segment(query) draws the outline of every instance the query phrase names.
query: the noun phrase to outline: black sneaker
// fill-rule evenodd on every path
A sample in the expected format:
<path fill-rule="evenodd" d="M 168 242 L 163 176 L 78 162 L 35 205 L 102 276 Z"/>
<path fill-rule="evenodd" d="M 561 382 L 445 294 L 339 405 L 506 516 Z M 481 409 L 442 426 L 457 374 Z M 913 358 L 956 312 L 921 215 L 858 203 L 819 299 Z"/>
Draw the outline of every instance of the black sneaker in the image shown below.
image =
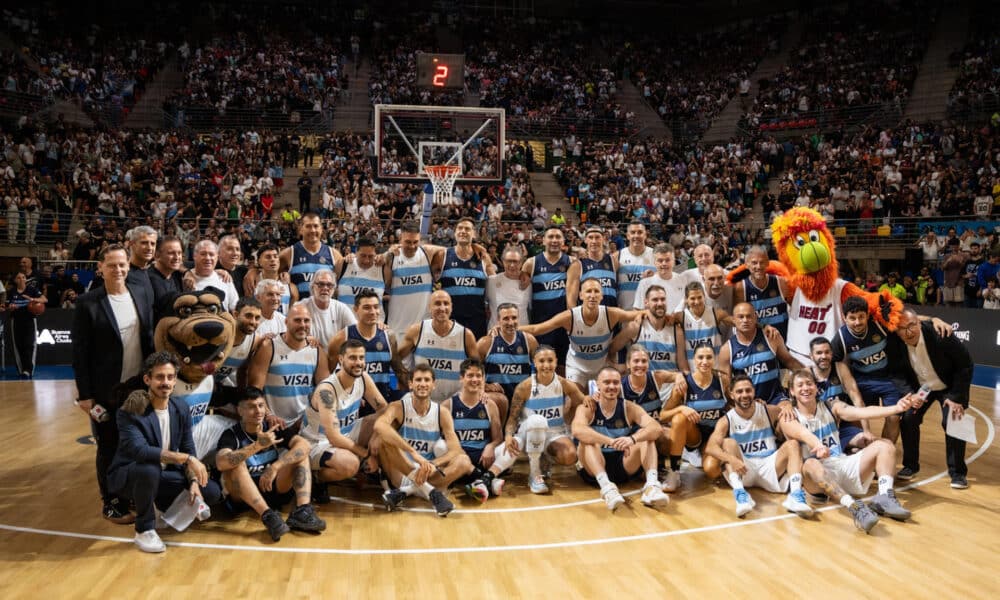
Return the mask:
<path fill-rule="evenodd" d="M 320 532 L 326 530 L 326 522 L 317 516 L 311 503 L 296 507 L 291 512 L 286 521 L 287 525 L 293 529 L 310 532 Z"/>
<path fill-rule="evenodd" d="M 283 535 L 290 531 L 289 527 L 278 512 L 272 509 L 268 509 L 261 515 L 261 519 L 273 541 L 278 542 Z"/>
<path fill-rule="evenodd" d="M 954 489 L 967 489 L 969 486 L 966 475 L 955 475 L 951 477 L 951 482 L 950 486 Z"/>
<path fill-rule="evenodd" d="M 446 517 L 454 508 L 454 506 L 441 491 L 434 489 L 429 495 L 429 499 L 439 517 Z"/>
<path fill-rule="evenodd" d="M 102 512 L 104 518 L 111 522 L 124 525 L 134 523 L 135 519 L 135 515 L 128 511 L 126 506 L 119 499 L 115 498 L 104 504 Z"/>
<path fill-rule="evenodd" d="M 919 472 L 920 468 L 913 469 L 905 466 L 896 473 L 896 479 L 905 480 L 910 480 Z"/>
<path fill-rule="evenodd" d="M 389 489 L 384 492 L 382 496 L 383 502 L 386 508 L 387 512 L 395 511 L 399 506 L 407 497 L 406 493 L 398 489 Z"/>
<path fill-rule="evenodd" d="M 325 482 L 320 482 L 314 473 L 312 480 L 311 487 L 311 501 L 316 504 L 328 504 L 331 500 L 328 489 L 328 484 Z"/>

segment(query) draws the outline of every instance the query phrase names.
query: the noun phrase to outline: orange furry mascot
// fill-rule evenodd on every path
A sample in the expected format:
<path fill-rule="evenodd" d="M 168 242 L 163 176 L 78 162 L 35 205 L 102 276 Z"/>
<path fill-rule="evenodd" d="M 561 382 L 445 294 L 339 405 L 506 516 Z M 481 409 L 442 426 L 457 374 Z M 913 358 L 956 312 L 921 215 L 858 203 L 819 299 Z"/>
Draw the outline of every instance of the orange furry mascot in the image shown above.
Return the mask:
<path fill-rule="evenodd" d="M 806 357 L 810 355 L 809 341 L 819 336 L 831 339 L 843 324 L 842 304 L 850 296 L 860 296 L 867 301 L 871 317 L 890 331 L 894 331 L 903 308 L 902 303 L 888 292 L 870 293 L 849 282 L 839 278 L 834 239 L 821 215 L 813 209 L 796 206 L 772 222 L 772 240 L 781 262 L 771 262 L 767 272 L 784 277 L 788 291 L 789 315 L 787 346 L 797 354 Z M 738 280 L 742 267 L 730 275 L 730 282 Z"/>

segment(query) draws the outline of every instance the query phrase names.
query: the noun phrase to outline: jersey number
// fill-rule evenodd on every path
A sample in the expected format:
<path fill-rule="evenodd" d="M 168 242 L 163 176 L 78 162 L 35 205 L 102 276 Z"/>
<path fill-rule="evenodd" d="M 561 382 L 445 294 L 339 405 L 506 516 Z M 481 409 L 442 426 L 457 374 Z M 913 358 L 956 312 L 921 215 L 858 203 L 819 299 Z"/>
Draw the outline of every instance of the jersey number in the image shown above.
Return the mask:
<path fill-rule="evenodd" d="M 824 334 L 826 327 L 826 322 L 816 321 L 810 321 L 808 328 L 808 332 L 812 334 Z"/>

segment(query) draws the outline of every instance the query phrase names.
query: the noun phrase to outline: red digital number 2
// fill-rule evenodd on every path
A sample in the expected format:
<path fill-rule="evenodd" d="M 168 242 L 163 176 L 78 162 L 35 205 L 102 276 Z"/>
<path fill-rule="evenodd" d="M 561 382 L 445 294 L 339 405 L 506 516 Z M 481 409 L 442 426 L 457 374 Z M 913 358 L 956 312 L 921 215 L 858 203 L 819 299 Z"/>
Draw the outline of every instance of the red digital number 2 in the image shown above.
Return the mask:
<path fill-rule="evenodd" d="M 448 66 L 444 65 L 437 65 L 436 67 L 435 74 L 432 80 L 432 84 L 437 87 L 445 87 L 447 80 L 450 70 Z"/>

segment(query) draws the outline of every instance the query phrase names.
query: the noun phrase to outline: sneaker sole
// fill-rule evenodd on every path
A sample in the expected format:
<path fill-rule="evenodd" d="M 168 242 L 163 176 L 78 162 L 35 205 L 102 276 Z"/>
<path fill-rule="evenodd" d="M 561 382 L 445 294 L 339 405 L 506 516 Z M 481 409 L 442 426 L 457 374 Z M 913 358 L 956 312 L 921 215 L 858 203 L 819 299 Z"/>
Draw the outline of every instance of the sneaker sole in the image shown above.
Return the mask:
<path fill-rule="evenodd" d="M 321 525 L 317 524 L 313 525 L 314 524 L 301 523 L 294 520 L 285 521 L 289 528 L 299 531 L 310 532 L 320 532 L 325 531 L 326 527 L 325 522 Z"/>
<path fill-rule="evenodd" d="M 953 489 L 968 489 L 970 485 L 966 484 L 956 484 L 954 483 L 949 486 Z"/>
<path fill-rule="evenodd" d="M 269 531 L 268 533 L 272 540 L 276 542 L 280 540 L 283 535 L 290 533 L 291 529 L 286 524 L 284 528 L 280 530 L 277 536 Z"/>

